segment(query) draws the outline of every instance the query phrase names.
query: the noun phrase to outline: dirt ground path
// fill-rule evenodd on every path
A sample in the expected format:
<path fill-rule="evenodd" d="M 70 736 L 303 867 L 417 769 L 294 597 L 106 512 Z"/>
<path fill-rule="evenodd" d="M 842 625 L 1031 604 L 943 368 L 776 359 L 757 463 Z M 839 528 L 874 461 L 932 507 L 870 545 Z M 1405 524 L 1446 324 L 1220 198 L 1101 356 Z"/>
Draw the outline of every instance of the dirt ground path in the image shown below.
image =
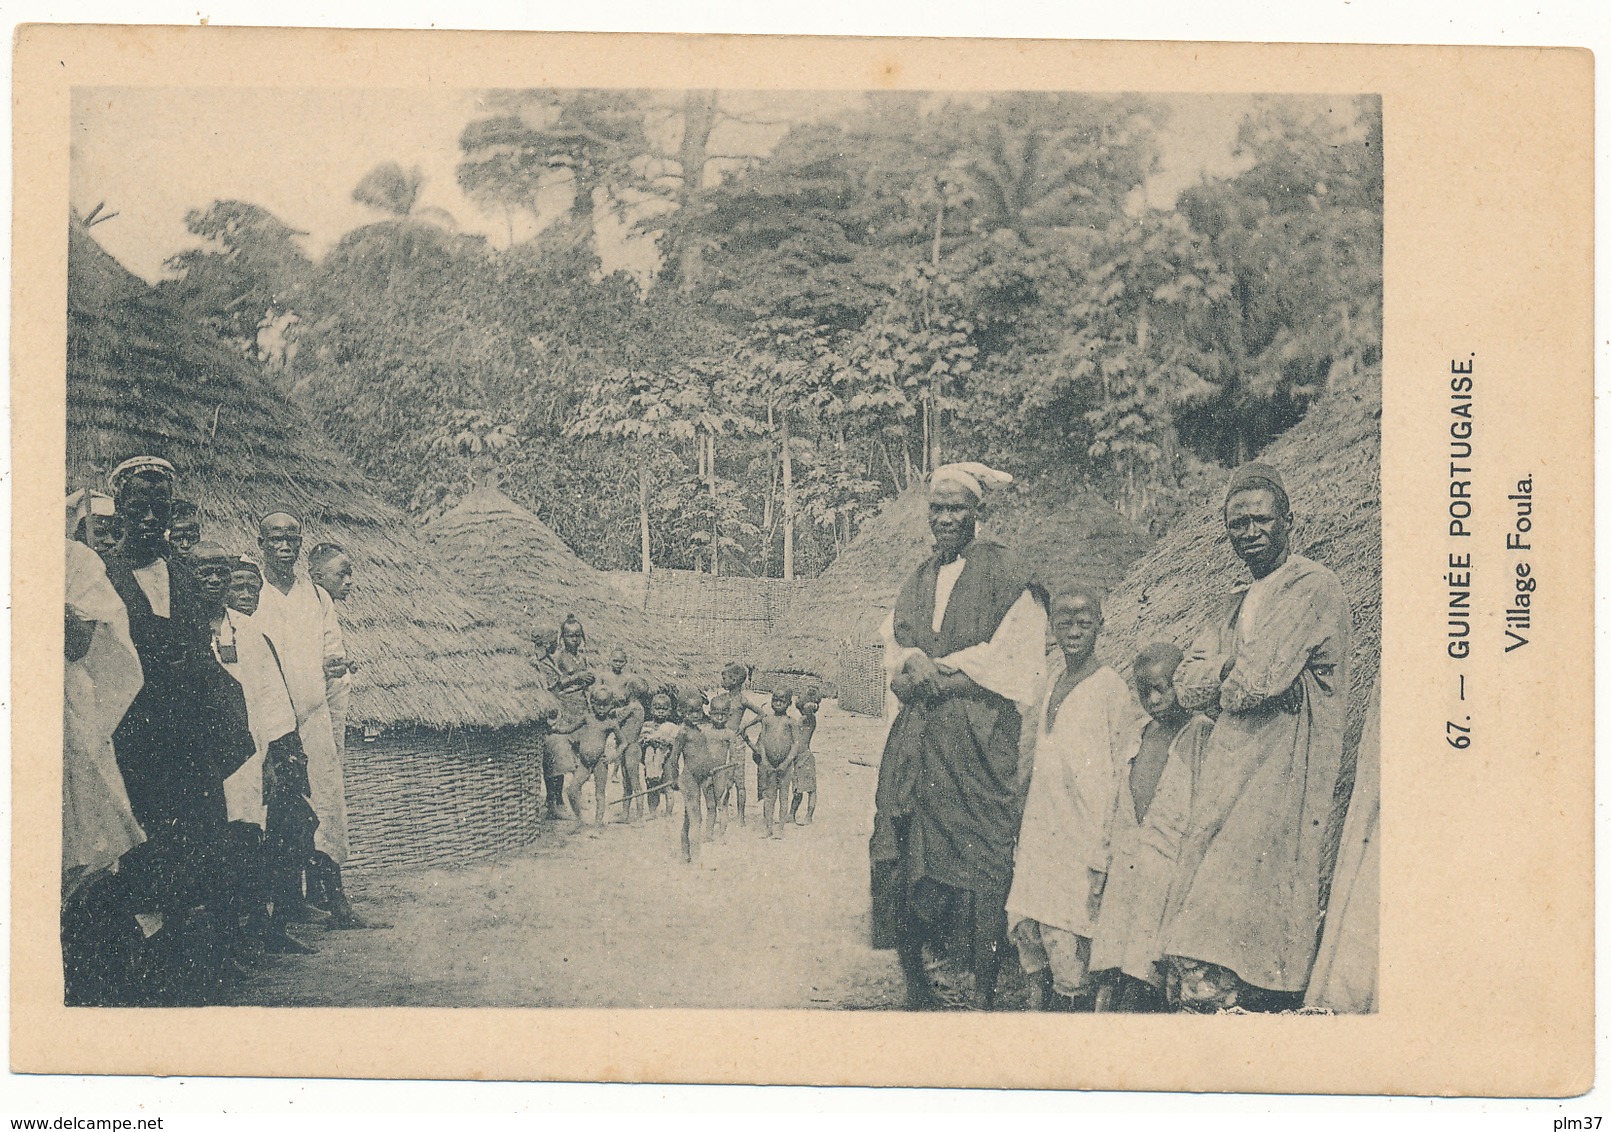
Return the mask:
<path fill-rule="evenodd" d="M 275 959 L 244 988 L 241 1001 L 259 1005 L 340 1006 L 422 1005 L 462 1006 L 797 1008 L 892 1008 L 902 1000 L 894 955 L 867 947 L 867 843 L 871 832 L 876 770 L 853 761 L 876 764 L 884 722 L 842 712 L 825 704 L 815 738 L 820 795 L 814 824 L 789 827 L 782 841 L 761 838 L 758 803 L 750 802 L 750 825 L 731 824 L 724 840 L 706 846 L 702 868 L 684 865 L 677 848 L 682 816 L 633 826 L 550 823 L 532 847 L 485 864 L 357 879 L 349 886 L 363 915 L 390 922 L 388 929 L 351 932 L 298 929 L 319 954 Z"/>

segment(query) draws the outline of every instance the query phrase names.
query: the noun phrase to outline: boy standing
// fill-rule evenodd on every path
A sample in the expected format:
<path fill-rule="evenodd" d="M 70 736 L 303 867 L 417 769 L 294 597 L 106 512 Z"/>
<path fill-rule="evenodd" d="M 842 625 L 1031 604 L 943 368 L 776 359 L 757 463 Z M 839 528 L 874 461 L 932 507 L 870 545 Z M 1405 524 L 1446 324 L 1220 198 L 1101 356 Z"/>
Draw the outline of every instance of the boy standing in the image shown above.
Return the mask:
<path fill-rule="evenodd" d="M 669 693 L 661 692 L 654 695 L 649 704 L 648 719 L 642 739 L 648 819 L 656 819 L 663 797 L 668 817 L 674 813 L 674 797 L 670 788 L 673 778 L 669 764 L 672 746 L 680 729 L 672 720 L 673 702 Z"/>
<path fill-rule="evenodd" d="M 1106 974 L 1097 996 L 1096 1010 L 1152 1011 L 1165 1009 L 1165 974 L 1160 939 L 1169 892 L 1191 802 L 1192 793 L 1213 722 L 1180 706 L 1173 685 L 1173 673 L 1183 657 L 1179 647 L 1158 641 L 1141 652 L 1132 664 L 1132 682 L 1139 700 L 1151 718 L 1132 745 L 1125 765 L 1120 767 L 1112 839 L 1112 861 L 1092 948 L 1091 970 Z"/>
<path fill-rule="evenodd" d="M 783 839 L 786 822 L 784 814 L 784 804 L 799 743 L 799 723 L 787 714 L 793 697 L 787 688 L 774 690 L 771 695 L 770 714 L 762 718 L 758 747 L 758 776 L 764 826 L 763 836 Z M 774 816 L 776 820 L 776 830 L 774 834 Z"/>
<path fill-rule="evenodd" d="M 702 841 L 715 839 L 720 818 L 719 796 L 731 762 L 729 737 L 724 733 L 730 706 L 722 694 L 710 703 L 711 718 L 704 717 L 704 695 L 695 691 L 685 692 L 681 703 L 684 721 L 672 746 L 671 762 L 677 769 L 685 806 L 681 842 L 684 860 L 691 864 L 697 863 Z"/>
<path fill-rule="evenodd" d="M 1038 735 L 1015 857 L 1012 885 L 1006 905 L 1010 933 L 1030 980 L 1033 1008 L 1047 1009 L 1088 993 L 1091 944 L 1109 870 L 1110 840 L 1117 789 L 1117 773 L 1145 716 L 1121 676 L 1097 660 L 1094 648 L 1103 623 L 1099 597 L 1087 590 L 1057 596 L 1051 607 L 1051 624 L 1061 655 L 1051 658 L 1050 685 L 1037 714 Z"/>
<path fill-rule="evenodd" d="M 625 746 L 615 714 L 615 703 L 603 688 L 592 688 L 588 695 L 588 712 L 573 724 L 557 722 L 549 738 L 567 744 L 577 769 L 570 774 L 565 787 L 565 797 L 570 808 L 579 821 L 581 817 L 580 798 L 583 784 L 592 779 L 595 792 L 595 824 L 603 825 L 604 820 L 609 761 L 605 756 L 609 739 L 613 736 L 620 750 Z"/>
<path fill-rule="evenodd" d="M 764 714 L 762 708 L 744 689 L 751 672 L 746 665 L 735 661 L 726 665 L 721 672 L 722 691 L 729 698 L 732 730 L 747 737 L 750 730 L 758 725 Z M 745 772 L 741 761 L 731 775 L 736 791 L 736 806 L 740 826 L 745 825 Z M 722 803 L 725 807 L 726 799 L 724 791 Z M 754 759 L 759 764 L 759 754 Z"/>
<path fill-rule="evenodd" d="M 817 773 L 815 755 L 811 747 L 817 723 L 817 714 L 820 704 L 820 693 L 815 686 L 810 686 L 799 705 L 801 718 L 797 728 L 797 745 L 794 763 L 791 772 L 792 797 L 789 819 L 808 826 L 813 821 L 817 792 Z M 799 822 L 798 813 L 802 800 L 806 800 L 806 815 L 803 822 Z"/>

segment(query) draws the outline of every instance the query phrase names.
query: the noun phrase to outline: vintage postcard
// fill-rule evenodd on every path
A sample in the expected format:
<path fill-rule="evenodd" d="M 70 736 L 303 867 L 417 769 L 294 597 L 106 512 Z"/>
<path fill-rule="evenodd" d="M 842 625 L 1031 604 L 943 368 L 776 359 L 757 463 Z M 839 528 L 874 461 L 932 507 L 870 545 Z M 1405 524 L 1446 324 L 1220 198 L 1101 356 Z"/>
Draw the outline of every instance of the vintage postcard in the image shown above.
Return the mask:
<path fill-rule="evenodd" d="M 1592 56 L 1579 50 L 244 30 L 30 25 L 15 43 L 13 1070 L 31 1072 L 1523 1095 L 1577 1095 L 1593 1084 Z"/>

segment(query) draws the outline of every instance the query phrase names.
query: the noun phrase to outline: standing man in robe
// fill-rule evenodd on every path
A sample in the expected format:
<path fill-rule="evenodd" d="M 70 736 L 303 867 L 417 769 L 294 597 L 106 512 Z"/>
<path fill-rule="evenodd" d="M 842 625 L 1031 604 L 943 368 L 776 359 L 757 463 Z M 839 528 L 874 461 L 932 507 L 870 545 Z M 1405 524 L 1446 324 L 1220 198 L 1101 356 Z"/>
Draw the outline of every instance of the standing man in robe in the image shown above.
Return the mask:
<path fill-rule="evenodd" d="M 1217 712 L 1176 873 L 1163 949 L 1181 976 L 1182 994 L 1199 1008 L 1229 1005 L 1274 1008 L 1296 1005 L 1309 980 L 1318 942 L 1322 847 L 1326 844 L 1346 722 L 1351 611 L 1341 584 L 1330 570 L 1289 550 L 1293 518 L 1283 479 L 1274 467 L 1251 462 L 1231 475 L 1223 512 L 1230 543 L 1253 579 L 1233 590 L 1212 622 L 1200 632 L 1174 677 L 1178 698 L 1187 710 Z"/>
<path fill-rule="evenodd" d="M 126 608 L 109 582 L 101 559 L 86 544 L 66 541 L 66 565 L 62 874 L 64 894 L 85 876 L 114 865 L 123 854 L 146 839 L 134 816 L 115 756 L 112 735 L 144 682 L 140 662 L 129 634 Z"/>
<path fill-rule="evenodd" d="M 1012 854 L 1024 804 L 1019 770 L 1022 715 L 1032 709 L 1045 678 L 1046 611 L 1030 592 L 1026 573 L 1006 547 L 977 533 L 986 487 L 1012 482 L 1007 474 L 971 463 L 946 465 L 931 476 L 929 511 L 936 552 L 904 582 L 883 632 L 885 664 L 901 707 L 888 736 L 880 768 L 875 823 L 870 845 L 874 947 L 897 949 L 905 982 L 908 1009 L 929 1009 L 936 1001 L 924 964 L 923 947 L 946 938 L 961 946 L 974 975 L 975 1005 L 993 1006 L 996 977 L 1006 945 L 1006 900 L 1012 878 Z"/>
<path fill-rule="evenodd" d="M 240 736 L 208 697 L 220 688 L 216 677 L 225 676 L 212 657 L 201 598 L 189 569 L 173 568 L 164 556 L 175 478 L 173 466 L 159 457 L 137 457 L 117 466 L 108 479 L 124 522 L 122 541 L 105 558 L 107 577 L 126 607 L 130 637 L 141 662 L 144 682 L 114 734 L 114 745 L 135 818 L 154 841 L 171 832 L 198 849 L 227 818 L 218 764 L 234 756 L 224 749 L 239 744 Z"/>
<path fill-rule="evenodd" d="M 261 519 L 258 538 L 265 580 L 254 622 L 275 647 L 295 709 L 306 764 L 312 808 L 318 822 L 314 832 L 314 859 L 307 865 L 330 894 L 332 926 L 362 926 L 341 894 L 340 868 L 347 858 L 348 844 L 343 774 L 327 692 L 327 679 L 338 678 L 346 672 L 345 658 L 339 654 L 340 631 L 332 601 L 299 566 L 303 541 L 301 520 L 286 512 L 274 512 Z M 299 899 L 300 893 L 286 893 L 287 902 Z"/>

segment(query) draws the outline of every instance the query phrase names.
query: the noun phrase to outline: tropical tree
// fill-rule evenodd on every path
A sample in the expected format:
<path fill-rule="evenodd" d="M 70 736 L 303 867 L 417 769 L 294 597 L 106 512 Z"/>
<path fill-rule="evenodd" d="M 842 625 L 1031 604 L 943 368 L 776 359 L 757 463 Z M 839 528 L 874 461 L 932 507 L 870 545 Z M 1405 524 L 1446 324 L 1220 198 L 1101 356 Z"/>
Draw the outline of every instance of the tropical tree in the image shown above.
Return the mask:
<path fill-rule="evenodd" d="M 1238 462 L 1295 422 L 1341 371 L 1376 362 L 1381 354 L 1382 205 L 1380 102 L 1371 98 L 1335 105 L 1329 100 L 1262 99 L 1240 127 L 1237 152 L 1251 163 L 1239 176 L 1186 190 L 1179 209 L 1210 240 L 1224 271 L 1234 279 L 1227 316 L 1212 327 L 1211 345 L 1223 363 L 1212 377 L 1220 391 L 1182 419 L 1182 435 L 1205 455 L 1227 463 Z"/>
<path fill-rule="evenodd" d="M 288 314 L 298 306 L 313 267 L 297 241 L 307 233 L 291 228 L 261 206 L 236 200 L 219 200 L 204 208 L 186 212 L 186 229 L 204 243 L 170 257 L 164 264 L 176 277 L 161 284 L 161 289 L 190 310 L 194 317 L 249 356 L 254 356 L 260 327 L 271 316 Z"/>

